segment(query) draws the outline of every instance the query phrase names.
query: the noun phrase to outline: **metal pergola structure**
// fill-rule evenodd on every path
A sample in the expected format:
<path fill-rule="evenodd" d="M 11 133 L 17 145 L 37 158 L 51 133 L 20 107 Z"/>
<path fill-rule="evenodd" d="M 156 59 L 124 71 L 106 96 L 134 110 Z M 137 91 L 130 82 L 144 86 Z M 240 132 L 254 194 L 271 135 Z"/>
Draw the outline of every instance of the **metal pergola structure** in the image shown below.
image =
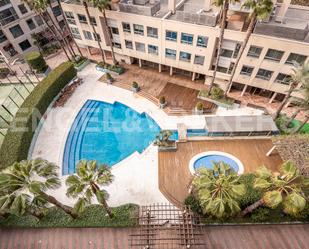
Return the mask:
<path fill-rule="evenodd" d="M 170 204 L 155 204 L 141 207 L 138 218 L 139 226 L 130 237 L 130 244 L 131 248 L 150 249 L 171 249 L 194 248 L 192 249 L 206 248 L 203 238 L 201 219 L 200 217 L 192 212 L 188 206 L 183 206 L 182 208 L 178 208 Z"/>

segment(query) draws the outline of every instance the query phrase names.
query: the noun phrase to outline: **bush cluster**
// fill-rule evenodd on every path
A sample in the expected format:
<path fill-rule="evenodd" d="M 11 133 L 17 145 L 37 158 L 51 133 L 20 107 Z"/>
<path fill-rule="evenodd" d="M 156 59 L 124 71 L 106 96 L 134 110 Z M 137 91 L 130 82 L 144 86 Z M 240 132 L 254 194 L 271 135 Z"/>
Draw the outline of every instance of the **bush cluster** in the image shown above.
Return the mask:
<path fill-rule="evenodd" d="M 210 94 L 211 96 L 214 100 L 218 100 L 222 98 L 224 95 L 224 91 L 219 87 L 214 86 L 211 90 Z"/>
<path fill-rule="evenodd" d="M 67 83 L 71 81 L 76 75 L 76 71 L 73 64 L 70 62 L 64 62 L 51 72 L 49 73 L 47 77 L 40 82 L 26 99 L 17 112 L 13 121 L 10 126 L 0 149 L 0 168 L 6 167 L 17 161 L 20 161 L 27 158 L 28 151 L 37 125 L 34 121 L 41 117 L 37 114 L 44 114 L 50 104 Z"/>
<path fill-rule="evenodd" d="M 120 75 L 121 74 L 125 72 L 125 69 L 122 67 L 118 65 L 111 65 L 106 63 L 100 62 L 97 64 L 100 68 L 101 67 L 105 69 L 107 69 L 111 71 L 115 72 Z"/>
<path fill-rule="evenodd" d="M 40 52 L 34 51 L 32 52 L 30 52 L 25 55 L 25 58 L 27 62 L 32 69 L 36 71 L 36 73 L 44 73 L 47 69 L 48 67 L 44 59 L 42 54 Z"/>

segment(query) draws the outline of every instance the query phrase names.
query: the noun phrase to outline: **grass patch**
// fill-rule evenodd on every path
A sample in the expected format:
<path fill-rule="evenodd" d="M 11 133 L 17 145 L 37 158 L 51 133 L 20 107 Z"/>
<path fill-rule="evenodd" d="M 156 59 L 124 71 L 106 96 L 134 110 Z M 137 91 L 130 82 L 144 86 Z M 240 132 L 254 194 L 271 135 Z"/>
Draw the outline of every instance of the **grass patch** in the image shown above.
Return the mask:
<path fill-rule="evenodd" d="M 297 120 L 293 120 L 291 124 L 287 129 L 286 126 L 287 121 L 288 123 L 289 117 L 285 114 L 281 114 L 276 120 L 276 124 L 279 129 L 281 134 L 286 135 L 290 134 L 301 125 L 302 122 Z M 309 124 L 307 123 L 300 131 L 299 133 L 302 134 L 309 134 Z"/>
<path fill-rule="evenodd" d="M 118 207 L 112 208 L 113 215 L 115 216 L 111 219 L 107 216 L 105 210 L 99 205 L 91 205 L 86 208 L 84 213 L 83 213 L 76 219 L 72 219 L 69 215 L 65 213 L 61 210 L 55 207 L 50 208 L 47 212 L 45 216 L 40 220 L 30 215 L 26 215 L 21 217 L 15 215 L 11 215 L 6 218 L 0 218 L 0 227 L 18 227 L 22 228 L 29 227 L 39 228 L 68 227 L 129 227 L 137 225 L 137 220 L 133 218 L 136 217 L 138 212 L 138 205 L 132 204 L 127 204 Z"/>

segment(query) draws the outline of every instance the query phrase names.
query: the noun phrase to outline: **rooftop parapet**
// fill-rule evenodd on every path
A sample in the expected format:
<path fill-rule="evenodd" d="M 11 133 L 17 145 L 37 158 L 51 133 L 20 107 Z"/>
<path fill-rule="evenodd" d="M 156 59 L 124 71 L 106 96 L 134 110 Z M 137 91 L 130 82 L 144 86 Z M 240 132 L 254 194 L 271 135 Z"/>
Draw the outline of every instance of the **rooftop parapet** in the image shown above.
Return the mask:
<path fill-rule="evenodd" d="M 119 10 L 122 12 L 131 13 L 148 16 L 154 16 L 160 9 L 160 2 L 159 0 L 155 1 L 147 0 L 121 0 L 119 3 Z"/>

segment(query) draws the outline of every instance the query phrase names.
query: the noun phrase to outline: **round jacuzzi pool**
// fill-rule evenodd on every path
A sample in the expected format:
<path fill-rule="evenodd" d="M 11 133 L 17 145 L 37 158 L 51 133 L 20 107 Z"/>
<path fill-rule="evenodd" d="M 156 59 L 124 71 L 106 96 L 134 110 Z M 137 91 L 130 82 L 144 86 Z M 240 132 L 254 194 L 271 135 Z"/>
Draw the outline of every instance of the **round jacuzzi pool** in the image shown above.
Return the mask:
<path fill-rule="evenodd" d="M 234 156 L 230 154 L 218 151 L 207 151 L 209 152 L 204 152 L 196 155 L 190 160 L 189 167 L 191 174 L 194 174 L 196 170 L 197 170 L 202 167 L 204 167 L 208 169 L 212 169 L 213 167 L 213 163 L 222 162 L 226 163 L 231 166 L 232 169 L 239 174 L 241 174 L 245 171 L 243 165 L 239 159 Z"/>

